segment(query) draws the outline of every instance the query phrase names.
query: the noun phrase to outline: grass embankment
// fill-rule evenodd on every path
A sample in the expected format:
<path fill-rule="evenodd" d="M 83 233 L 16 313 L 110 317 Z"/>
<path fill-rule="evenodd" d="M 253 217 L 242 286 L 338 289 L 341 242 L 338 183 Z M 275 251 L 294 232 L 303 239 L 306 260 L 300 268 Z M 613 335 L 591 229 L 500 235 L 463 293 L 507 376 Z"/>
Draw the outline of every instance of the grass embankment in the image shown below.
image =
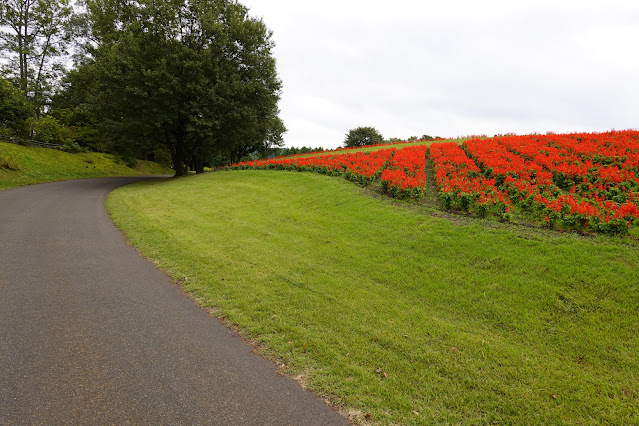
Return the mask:
<path fill-rule="evenodd" d="M 135 168 L 130 168 L 120 161 L 116 161 L 115 157 L 111 155 L 98 153 L 83 153 L 73 154 L 49 149 L 21 146 L 13 144 L 0 142 L 0 190 L 37 183 L 82 178 L 112 176 L 172 174 L 172 170 L 156 163 L 138 160 Z"/>
<path fill-rule="evenodd" d="M 373 196 L 346 180 L 316 174 L 274 171 L 227 171 L 163 182 L 149 182 L 119 189 L 108 199 L 108 207 L 115 221 L 139 249 L 179 281 L 197 299 L 257 343 L 263 353 L 284 363 L 284 371 L 328 398 L 355 421 L 388 424 L 444 423 L 639 424 L 639 309 L 639 247 L 631 241 L 606 237 L 583 237 L 476 220 L 438 218 L 405 204 Z"/>

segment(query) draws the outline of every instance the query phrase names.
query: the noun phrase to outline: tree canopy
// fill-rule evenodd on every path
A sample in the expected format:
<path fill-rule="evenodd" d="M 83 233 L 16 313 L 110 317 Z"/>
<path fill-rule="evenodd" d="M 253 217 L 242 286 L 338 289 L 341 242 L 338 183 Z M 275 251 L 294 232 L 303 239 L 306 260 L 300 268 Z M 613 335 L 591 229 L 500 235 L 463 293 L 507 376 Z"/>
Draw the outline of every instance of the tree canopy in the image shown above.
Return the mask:
<path fill-rule="evenodd" d="M 357 147 L 361 146 L 379 144 L 385 142 L 382 136 L 374 127 L 359 127 L 349 131 L 346 136 L 344 143 L 344 147 Z"/>

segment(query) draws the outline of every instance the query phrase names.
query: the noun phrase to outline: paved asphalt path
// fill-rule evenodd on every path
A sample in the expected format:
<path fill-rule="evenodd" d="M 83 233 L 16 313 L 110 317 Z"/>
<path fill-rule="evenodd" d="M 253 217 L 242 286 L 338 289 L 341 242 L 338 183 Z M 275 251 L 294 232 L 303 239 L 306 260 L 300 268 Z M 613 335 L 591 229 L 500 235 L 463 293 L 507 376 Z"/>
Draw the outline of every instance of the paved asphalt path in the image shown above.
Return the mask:
<path fill-rule="evenodd" d="M 276 425 L 347 424 L 340 415 L 291 379 L 279 376 L 275 365 L 258 356 L 233 332 L 199 308 L 150 263 L 142 258 L 128 245 L 109 219 L 104 206 L 106 195 L 116 187 L 136 181 L 141 178 L 102 178 L 35 185 L 0 192 L 0 424 L 165 424 Z"/>

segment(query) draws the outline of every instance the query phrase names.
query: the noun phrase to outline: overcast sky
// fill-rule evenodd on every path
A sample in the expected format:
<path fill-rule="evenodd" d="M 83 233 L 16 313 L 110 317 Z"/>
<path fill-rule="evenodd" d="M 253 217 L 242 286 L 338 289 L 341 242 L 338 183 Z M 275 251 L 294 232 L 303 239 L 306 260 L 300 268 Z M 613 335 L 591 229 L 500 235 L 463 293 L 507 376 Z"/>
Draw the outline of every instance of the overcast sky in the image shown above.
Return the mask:
<path fill-rule="evenodd" d="M 348 130 L 360 126 L 374 126 L 386 138 L 428 135 L 450 137 L 474 134 L 591 131 L 639 128 L 639 0 L 510 0 L 439 0 L 435 1 L 397 0 L 383 2 L 360 0 L 326 0 L 314 2 L 286 0 L 239 0 L 249 8 L 251 16 L 261 17 L 273 33 L 279 75 L 283 82 L 281 116 L 288 130 L 284 137 L 286 145 L 335 148 L 341 145 Z"/>

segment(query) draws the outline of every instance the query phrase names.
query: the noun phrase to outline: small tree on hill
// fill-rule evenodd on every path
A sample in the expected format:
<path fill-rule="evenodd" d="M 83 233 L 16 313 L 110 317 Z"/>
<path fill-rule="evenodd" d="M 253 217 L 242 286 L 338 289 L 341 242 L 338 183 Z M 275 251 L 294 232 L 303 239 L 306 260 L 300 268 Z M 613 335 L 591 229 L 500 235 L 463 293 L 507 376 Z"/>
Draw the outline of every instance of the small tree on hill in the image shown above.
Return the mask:
<path fill-rule="evenodd" d="M 359 127 L 349 131 L 345 138 L 344 145 L 346 147 L 356 147 L 368 145 L 380 144 L 384 141 L 382 136 L 375 128 L 371 127 Z"/>

